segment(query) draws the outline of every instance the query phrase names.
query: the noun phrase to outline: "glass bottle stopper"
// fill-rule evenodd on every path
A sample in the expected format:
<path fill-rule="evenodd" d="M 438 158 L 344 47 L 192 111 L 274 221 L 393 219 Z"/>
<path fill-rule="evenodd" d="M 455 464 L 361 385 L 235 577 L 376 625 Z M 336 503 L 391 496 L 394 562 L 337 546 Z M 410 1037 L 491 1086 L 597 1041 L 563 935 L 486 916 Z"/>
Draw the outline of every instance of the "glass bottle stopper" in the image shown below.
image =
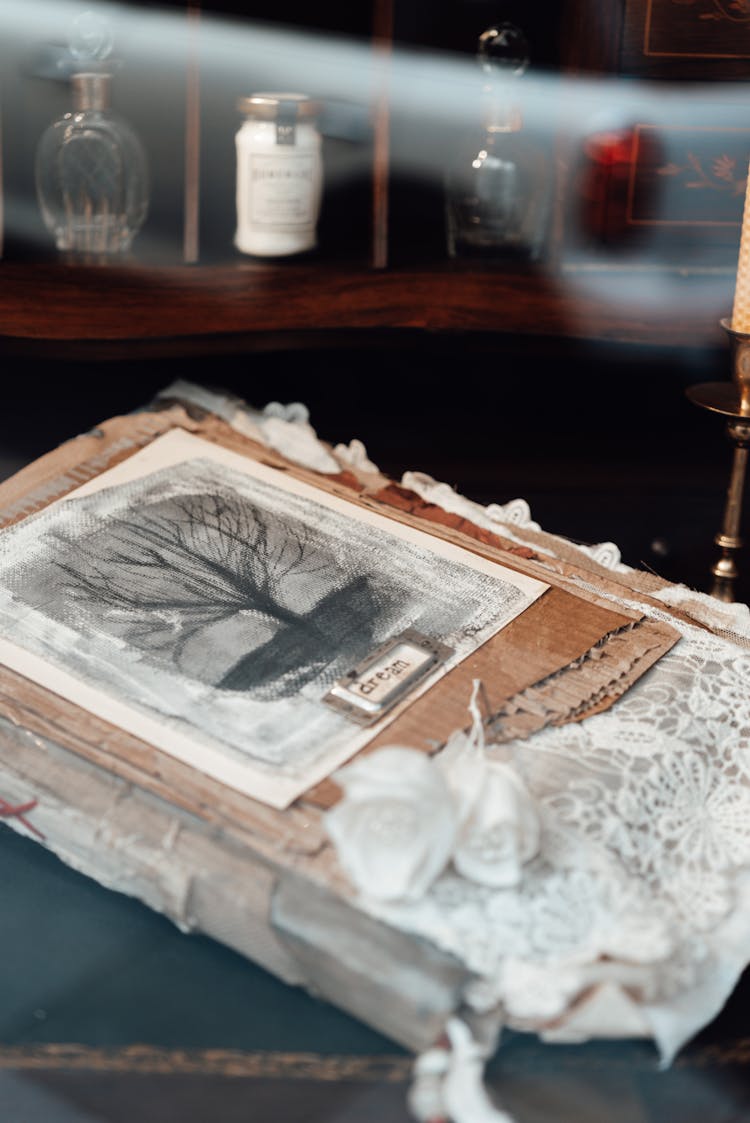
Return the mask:
<path fill-rule="evenodd" d="M 69 39 L 69 50 L 76 62 L 87 66 L 92 63 L 102 62 L 110 57 L 114 40 L 112 28 L 108 20 L 95 11 L 87 10 L 78 15 L 72 22 Z"/>
<path fill-rule="evenodd" d="M 529 49 L 526 37 L 521 29 L 514 24 L 507 22 L 493 25 L 479 36 L 478 43 L 477 59 L 485 77 L 482 89 L 485 126 L 492 132 L 518 131 L 521 127 L 521 113 L 513 95 L 512 87 L 516 80 L 523 75 L 529 65 Z"/>
<path fill-rule="evenodd" d="M 490 78 L 518 77 L 524 73 L 529 63 L 529 47 L 526 37 L 520 28 L 508 21 L 490 27 L 478 37 L 478 61 L 484 73 Z"/>

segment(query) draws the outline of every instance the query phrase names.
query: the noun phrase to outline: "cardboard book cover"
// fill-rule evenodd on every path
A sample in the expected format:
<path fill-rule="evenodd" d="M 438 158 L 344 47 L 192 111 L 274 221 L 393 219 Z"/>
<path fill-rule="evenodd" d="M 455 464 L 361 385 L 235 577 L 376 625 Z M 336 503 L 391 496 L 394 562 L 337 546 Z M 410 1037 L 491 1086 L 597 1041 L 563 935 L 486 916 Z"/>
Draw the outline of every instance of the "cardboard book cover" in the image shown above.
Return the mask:
<path fill-rule="evenodd" d="M 0 796 L 7 821 L 107 885 L 138 896 L 182 925 L 215 936 L 292 982 L 306 983 L 407 1045 L 424 1048 L 457 1001 L 465 972 L 439 952 L 364 916 L 331 848 L 321 817 L 341 795 L 333 773 L 357 755 L 394 743 L 432 754 L 467 723 L 472 683 L 480 681 L 483 719 L 496 742 L 526 736 L 546 725 L 575 721 L 610 705 L 675 642 L 675 630 L 605 599 L 576 578 L 576 565 L 464 518 L 385 478 L 351 446 L 324 447 L 304 420 L 274 410 L 260 414 L 230 399 L 183 386 L 164 393 L 149 410 L 109 421 L 26 468 L 0 489 Z M 392 979 L 392 964 L 411 965 L 410 985 Z M 384 963 L 380 979 L 372 977 L 373 955 Z"/>

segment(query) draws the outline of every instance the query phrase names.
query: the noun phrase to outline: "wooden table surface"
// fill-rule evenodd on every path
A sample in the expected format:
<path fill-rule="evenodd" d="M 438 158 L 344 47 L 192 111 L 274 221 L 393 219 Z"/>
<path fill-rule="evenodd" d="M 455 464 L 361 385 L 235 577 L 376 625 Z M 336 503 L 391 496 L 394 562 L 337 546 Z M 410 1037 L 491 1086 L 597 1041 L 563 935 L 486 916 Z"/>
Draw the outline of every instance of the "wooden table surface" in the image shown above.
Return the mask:
<path fill-rule="evenodd" d="M 0 825 L 0 884 L 3 896 L 0 930 L 0 1119 L 8 1123 L 223 1123 L 407 1123 L 405 1099 L 411 1060 L 397 1046 L 332 1007 L 288 986 L 211 940 L 185 935 L 135 900 L 107 891 L 69 869 L 41 847 Z M 648 1042 L 600 1042 L 577 1046 L 542 1045 L 533 1035 L 509 1034 L 488 1071 L 493 1094 L 523 1123 L 739 1123 L 750 1118 L 750 1022 L 747 1015 L 748 979 L 734 995 L 723 1015 L 691 1045 L 668 1072 L 659 1072 L 655 1051 Z"/>

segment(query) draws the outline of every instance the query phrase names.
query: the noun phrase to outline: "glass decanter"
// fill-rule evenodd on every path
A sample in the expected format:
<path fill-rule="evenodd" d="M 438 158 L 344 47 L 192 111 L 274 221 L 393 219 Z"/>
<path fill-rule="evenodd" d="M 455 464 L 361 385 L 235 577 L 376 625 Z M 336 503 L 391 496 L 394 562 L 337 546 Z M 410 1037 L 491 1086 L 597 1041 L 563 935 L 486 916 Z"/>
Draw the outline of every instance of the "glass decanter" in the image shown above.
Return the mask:
<path fill-rule="evenodd" d="M 501 259 L 537 260 L 541 255 L 546 241 L 551 205 L 551 185 L 550 162 L 546 152 L 525 134 L 520 108 L 514 95 L 515 85 L 528 66 L 528 45 L 522 31 L 513 24 L 504 23 L 487 29 L 478 39 L 478 60 L 485 76 L 482 91 L 484 125 L 480 138 L 449 171 L 447 177 L 447 221 L 448 251 L 451 256 L 479 256 Z"/>
<path fill-rule="evenodd" d="M 111 74 L 103 68 L 100 59 L 108 54 L 112 43 L 107 31 L 87 25 L 75 27 L 70 50 L 76 68 L 72 74 L 73 109 L 49 127 L 39 142 L 36 160 L 37 195 L 45 223 L 54 236 L 58 250 L 88 255 L 106 255 L 127 252 L 145 219 L 148 206 L 148 174 L 145 154 L 140 141 L 128 124 L 109 110 Z"/>

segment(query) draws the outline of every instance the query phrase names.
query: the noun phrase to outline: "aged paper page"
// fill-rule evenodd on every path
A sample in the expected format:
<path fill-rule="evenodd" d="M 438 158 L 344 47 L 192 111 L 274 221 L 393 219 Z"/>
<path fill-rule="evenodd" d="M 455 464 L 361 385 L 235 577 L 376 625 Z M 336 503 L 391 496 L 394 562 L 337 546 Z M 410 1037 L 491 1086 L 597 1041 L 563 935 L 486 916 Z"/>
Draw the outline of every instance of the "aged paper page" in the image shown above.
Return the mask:
<path fill-rule="evenodd" d="M 547 585 L 406 525 L 360 507 L 250 459 L 176 429 L 63 499 L 0 535 L 0 662 L 233 788 L 282 808 L 373 739 L 412 701 L 516 617 L 545 591 Z M 333 683 L 379 646 L 411 627 L 453 652 L 383 719 L 363 730 L 322 701 Z"/>

